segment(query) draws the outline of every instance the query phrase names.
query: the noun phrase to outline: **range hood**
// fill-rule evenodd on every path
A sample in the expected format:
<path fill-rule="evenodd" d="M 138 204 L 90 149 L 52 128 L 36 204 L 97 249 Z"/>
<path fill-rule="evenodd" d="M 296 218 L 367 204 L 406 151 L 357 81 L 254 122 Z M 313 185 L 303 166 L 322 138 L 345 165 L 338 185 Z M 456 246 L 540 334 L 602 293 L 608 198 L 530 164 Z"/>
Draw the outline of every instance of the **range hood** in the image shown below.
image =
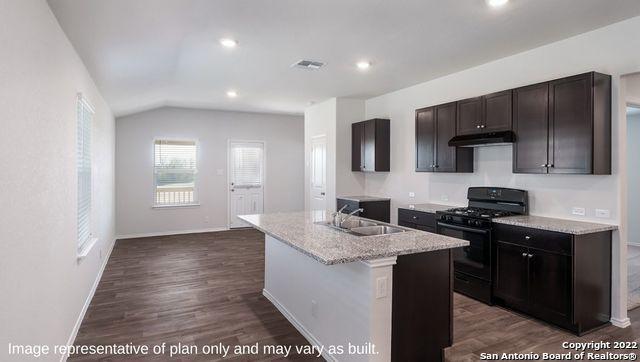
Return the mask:
<path fill-rule="evenodd" d="M 455 136 L 448 143 L 449 146 L 464 147 L 469 147 L 489 145 L 500 145 L 513 143 L 516 135 L 511 131 L 502 131 L 500 132 L 494 132 L 478 134 Z"/>

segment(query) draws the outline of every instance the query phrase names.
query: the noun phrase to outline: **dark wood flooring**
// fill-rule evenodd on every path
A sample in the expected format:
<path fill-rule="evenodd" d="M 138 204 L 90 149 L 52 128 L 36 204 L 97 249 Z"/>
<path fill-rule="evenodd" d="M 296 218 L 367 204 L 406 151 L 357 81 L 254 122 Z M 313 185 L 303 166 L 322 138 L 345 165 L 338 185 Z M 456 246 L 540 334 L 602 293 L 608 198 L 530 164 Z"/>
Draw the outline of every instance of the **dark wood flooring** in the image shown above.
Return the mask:
<path fill-rule="evenodd" d="M 229 345 L 304 345 L 308 343 L 262 294 L 264 266 L 264 251 L 263 234 L 251 229 L 222 232 L 119 240 L 116 244 L 99 285 L 76 338 L 75 345 L 106 345 L 117 344 L 154 345 L 163 343 L 204 346 L 222 343 Z M 446 351 L 447 361 L 479 361 L 481 353 L 542 352 L 565 352 L 560 345 L 564 341 L 638 341 L 640 337 L 640 308 L 630 312 L 633 325 L 625 330 L 610 326 L 582 337 L 578 337 L 540 322 L 497 307 L 491 307 L 457 294 L 454 299 L 454 345 Z M 124 360 L 169 360 L 168 355 L 152 356 L 100 356 L 74 355 L 69 359 L 74 361 L 97 360 L 119 361 Z M 275 355 L 239 356 L 223 359 L 227 361 L 285 360 Z M 170 360 L 220 360 L 222 356 L 184 355 Z M 289 356 L 288 360 L 308 360 L 310 356 Z"/>

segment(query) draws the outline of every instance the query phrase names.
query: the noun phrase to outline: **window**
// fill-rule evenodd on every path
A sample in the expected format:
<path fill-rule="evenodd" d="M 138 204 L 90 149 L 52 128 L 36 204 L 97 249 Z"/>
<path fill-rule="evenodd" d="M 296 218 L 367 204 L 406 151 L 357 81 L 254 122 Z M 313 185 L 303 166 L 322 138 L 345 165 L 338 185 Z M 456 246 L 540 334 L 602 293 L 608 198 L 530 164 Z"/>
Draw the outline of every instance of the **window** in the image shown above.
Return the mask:
<path fill-rule="evenodd" d="M 262 186 L 262 179 L 263 175 L 262 166 L 263 148 L 262 144 L 236 144 L 232 145 L 232 160 L 233 164 L 232 170 L 231 181 L 234 187 L 239 188 L 245 187 L 249 188 Z"/>
<path fill-rule="evenodd" d="M 156 140 L 154 146 L 154 169 L 155 191 L 155 206 L 188 205 L 196 203 L 195 187 L 197 170 L 196 167 L 196 141 L 191 141 Z"/>
<path fill-rule="evenodd" d="M 91 238 L 91 216 L 92 182 L 92 174 L 91 170 L 92 166 L 91 148 L 92 120 L 94 110 L 85 98 L 79 93 L 77 104 L 77 142 L 76 146 L 77 162 L 77 185 L 78 189 L 77 206 L 77 227 L 78 249 L 81 250 Z"/>

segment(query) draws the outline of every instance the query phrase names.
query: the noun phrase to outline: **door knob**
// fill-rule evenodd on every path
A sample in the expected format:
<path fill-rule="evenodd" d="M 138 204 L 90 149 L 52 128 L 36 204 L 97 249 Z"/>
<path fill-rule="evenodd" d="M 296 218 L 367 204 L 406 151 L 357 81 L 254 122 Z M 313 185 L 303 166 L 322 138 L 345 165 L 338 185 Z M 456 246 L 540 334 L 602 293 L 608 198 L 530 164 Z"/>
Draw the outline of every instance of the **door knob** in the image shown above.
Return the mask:
<path fill-rule="evenodd" d="M 522 253 L 522 257 L 527 257 L 528 254 L 526 253 Z"/>

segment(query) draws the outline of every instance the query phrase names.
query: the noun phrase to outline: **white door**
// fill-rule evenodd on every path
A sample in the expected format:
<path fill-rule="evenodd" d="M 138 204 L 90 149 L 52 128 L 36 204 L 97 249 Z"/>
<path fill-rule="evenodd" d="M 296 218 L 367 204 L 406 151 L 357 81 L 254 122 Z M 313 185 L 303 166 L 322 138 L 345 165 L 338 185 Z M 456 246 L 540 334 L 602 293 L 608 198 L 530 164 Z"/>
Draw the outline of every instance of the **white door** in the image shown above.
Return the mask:
<path fill-rule="evenodd" d="M 249 227 L 250 225 L 237 217 L 238 215 L 257 214 L 263 213 L 264 187 L 264 173 L 265 155 L 263 142 L 241 142 L 229 141 L 229 160 L 228 164 L 229 172 L 229 228 Z"/>
<path fill-rule="evenodd" d="M 310 168 L 311 174 L 310 210 L 326 210 L 326 144 L 326 136 L 321 136 L 312 137 L 311 156 Z"/>

